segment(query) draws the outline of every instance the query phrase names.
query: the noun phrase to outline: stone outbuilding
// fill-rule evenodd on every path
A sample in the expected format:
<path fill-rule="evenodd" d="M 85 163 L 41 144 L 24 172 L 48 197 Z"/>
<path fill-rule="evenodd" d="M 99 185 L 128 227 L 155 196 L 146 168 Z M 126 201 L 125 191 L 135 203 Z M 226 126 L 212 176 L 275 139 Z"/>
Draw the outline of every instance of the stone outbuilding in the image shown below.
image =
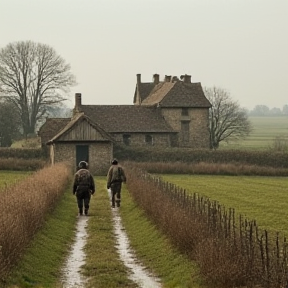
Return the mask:
<path fill-rule="evenodd" d="M 88 116 L 84 115 L 84 113 L 78 113 L 71 119 L 62 120 L 62 123 L 67 122 L 67 124 L 55 135 L 46 143 L 49 147 L 49 152 L 51 164 L 58 162 L 66 161 L 70 163 L 76 172 L 78 163 L 81 161 L 85 161 L 89 163 L 89 170 L 95 175 L 104 175 L 107 173 L 113 154 L 113 140 L 110 135 L 105 132 L 98 124 L 91 121 Z"/>

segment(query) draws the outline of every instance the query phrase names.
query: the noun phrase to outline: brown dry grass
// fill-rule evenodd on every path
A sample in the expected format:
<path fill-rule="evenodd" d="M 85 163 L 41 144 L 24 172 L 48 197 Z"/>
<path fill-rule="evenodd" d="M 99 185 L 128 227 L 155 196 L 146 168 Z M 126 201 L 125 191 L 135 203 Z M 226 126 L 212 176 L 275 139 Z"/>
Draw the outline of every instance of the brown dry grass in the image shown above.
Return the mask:
<path fill-rule="evenodd" d="M 280 168 L 261 166 L 244 164 L 242 163 L 213 163 L 203 162 L 195 163 L 173 162 L 143 162 L 141 163 L 137 163 L 138 167 L 150 173 L 167 174 L 189 174 L 224 175 L 231 175 L 236 176 L 240 175 L 261 176 L 288 176 L 288 168 Z"/>
<path fill-rule="evenodd" d="M 237 233 L 233 236 L 226 238 L 225 234 L 228 230 L 222 225 L 216 225 L 214 226 L 210 223 L 220 224 L 212 214 L 216 211 L 218 206 L 212 209 L 208 209 L 208 205 L 202 206 L 201 198 L 194 202 L 184 196 L 180 193 L 175 193 L 174 186 L 168 183 L 164 183 L 156 178 L 152 181 L 150 176 L 138 167 L 144 168 L 141 163 L 134 164 L 125 162 L 127 174 L 127 187 L 136 203 L 142 208 L 149 219 L 168 236 L 177 248 L 191 259 L 196 261 L 199 265 L 202 277 L 206 280 L 210 287 L 241 287 L 245 286 L 254 288 L 256 284 L 263 284 L 267 279 L 267 274 L 262 273 L 262 263 L 258 248 L 254 250 L 254 243 L 246 252 L 242 248 L 242 244 L 248 242 L 250 236 L 241 236 Z M 275 259 L 281 261 L 280 257 L 273 255 L 273 248 L 270 256 L 274 257 L 265 269 L 270 269 L 268 279 L 270 282 L 267 287 L 281 287 L 276 285 L 286 282 L 285 276 L 281 280 L 278 271 L 272 269 L 281 267 L 276 263 L 272 263 Z M 167 173 L 165 166 L 149 163 L 150 166 L 145 166 L 148 170 L 160 173 Z M 180 165 L 174 165 L 173 174 L 183 173 L 181 162 Z M 231 169 L 231 165 L 226 165 L 226 174 Z M 231 232 L 235 223 L 231 220 Z M 250 235 L 248 230 L 241 233 Z M 205 174 L 209 174 L 211 170 L 207 169 Z M 246 173 L 250 171 L 245 165 Z M 156 170 L 161 166 L 162 170 Z M 255 245 L 259 244 L 256 239 Z M 184 173 L 189 173 L 186 169 Z M 285 267 L 282 271 L 286 271 Z M 264 255 L 264 258 L 269 256 Z M 267 244 L 266 247 L 271 246 Z"/>
<path fill-rule="evenodd" d="M 71 178 L 71 172 L 70 167 L 62 163 L 42 169 L 36 172 L 30 176 L 12 186 L 8 186 L 1 190 L 0 207 L 0 269 L 0 278 L 4 277 L 18 260 L 22 253 L 44 221 L 46 215 L 49 211 L 53 210 L 64 191 Z"/>

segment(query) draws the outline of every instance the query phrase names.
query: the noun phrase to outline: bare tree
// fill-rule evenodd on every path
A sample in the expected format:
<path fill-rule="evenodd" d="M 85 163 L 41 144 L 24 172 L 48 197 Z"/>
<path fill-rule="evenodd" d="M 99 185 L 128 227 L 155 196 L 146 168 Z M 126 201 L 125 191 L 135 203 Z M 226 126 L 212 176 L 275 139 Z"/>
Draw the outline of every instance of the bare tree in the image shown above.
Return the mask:
<path fill-rule="evenodd" d="M 237 140 L 242 139 L 249 135 L 251 131 L 251 124 L 248 118 L 247 112 L 242 108 L 240 107 L 238 103 L 232 100 L 228 92 L 223 89 L 216 87 L 211 88 L 205 88 L 204 91 L 205 95 L 212 105 L 209 115 L 210 133 L 210 149 L 217 149 L 221 141 Z"/>
<path fill-rule="evenodd" d="M 35 127 L 37 122 L 45 113 L 47 107 L 52 106 L 65 100 L 65 94 L 69 92 L 71 86 L 75 84 L 75 78 L 70 71 L 70 65 L 66 63 L 60 56 L 56 54 L 55 50 L 47 45 L 28 41 L 23 41 L 9 44 L 0 50 L 0 87 L 1 95 L 8 96 L 10 101 L 14 104 L 15 112 L 19 114 L 21 119 L 24 135 L 35 132 Z"/>

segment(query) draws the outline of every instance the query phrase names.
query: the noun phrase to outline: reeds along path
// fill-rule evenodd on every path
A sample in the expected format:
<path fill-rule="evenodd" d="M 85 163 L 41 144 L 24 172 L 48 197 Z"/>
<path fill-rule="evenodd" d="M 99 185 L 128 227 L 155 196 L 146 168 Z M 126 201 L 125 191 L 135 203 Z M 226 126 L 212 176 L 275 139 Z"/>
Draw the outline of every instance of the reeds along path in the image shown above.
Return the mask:
<path fill-rule="evenodd" d="M 44 168 L 34 173 L 23 180 L 11 186 L 7 185 L 0 193 L 0 256 L 0 279 L 4 279 L 11 269 L 17 262 L 22 252 L 29 243 L 37 231 L 42 225 L 45 219 L 45 215 L 55 207 L 59 198 L 64 192 L 68 184 L 71 180 L 71 168 L 63 163 L 60 163 L 55 165 Z"/>
<path fill-rule="evenodd" d="M 127 187 L 134 200 L 145 210 L 146 214 L 171 240 L 180 251 L 188 256 L 199 264 L 201 275 L 208 283 L 216 284 L 220 287 L 257 287 L 287 287 L 288 279 L 288 270 L 287 243 L 286 238 L 281 239 L 278 235 L 274 236 L 266 231 L 260 231 L 255 221 L 249 221 L 240 215 L 236 219 L 233 207 L 228 209 L 214 201 L 197 194 L 190 195 L 182 188 L 170 183 L 162 181 L 161 178 L 149 174 L 131 163 L 126 168 L 127 180 Z"/>

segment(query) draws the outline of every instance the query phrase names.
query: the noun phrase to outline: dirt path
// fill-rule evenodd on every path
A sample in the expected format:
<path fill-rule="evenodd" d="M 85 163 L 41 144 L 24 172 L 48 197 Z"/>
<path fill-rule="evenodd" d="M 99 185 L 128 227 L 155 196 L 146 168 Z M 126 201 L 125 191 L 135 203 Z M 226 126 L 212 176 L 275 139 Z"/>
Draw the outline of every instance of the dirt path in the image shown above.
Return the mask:
<path fill-rule="evenodd" d="M 63 281 L 62 279 L 63 288 L 85 288 L 86 279 L 82 276 L 80 272 L 81 266 L 85 264 L 85 254 L 83 250 L 86 243 L 87 233 L 86 229 L 88 220 L 88 217 L 82 216 L 78 218 L 77 224 L 75 241 L 72 247 L 70 255 L 67 259 L 66 264 L 63 270 Z"/>
<path fill-rule="evenodd" d="M 130 279 L 139 285 L 139 287 L 146 288 L 156 288 L 161 287 L 160 280 L 153 276 L 149 274 L 145 268 L 139 263 L 130 247 L 128 238 L 124 229 L 122 225 L 121 218 L 116 207 L 113 211 L 114 225 L 114 229 L 117 239 L 117 245 L 118 251 L 120 255 L 120 258 L 128 268 L 130 268 L 131 273 L 129 276 Z"/>
<path fill-rule="evenodd" d="M 128 277 L 142 288 L 156 288 L 161 287 L 160 281 L 148 273 L 146 269 L 141 265 L 139 263 L 132 251 L 130 247 L 128 238 L 122 224 L 118 209 L 116 208 L 112 210 L 114 222 L 114 229 L 116 237 L 116 245 L 120 258 L 126 266 L 130 269 L 131 273 Z M 86 243 L 88 221 L 89 217 L 82 216 L 78 218 L 75 241 L 72 247 L 71 252 L 67 260 L 62 273 L 62 282 L 63 288 L 85 288 L 86 279 L 80 274 L 81 266 L 85 264 L 85 254 L 83 250 Z"/>

